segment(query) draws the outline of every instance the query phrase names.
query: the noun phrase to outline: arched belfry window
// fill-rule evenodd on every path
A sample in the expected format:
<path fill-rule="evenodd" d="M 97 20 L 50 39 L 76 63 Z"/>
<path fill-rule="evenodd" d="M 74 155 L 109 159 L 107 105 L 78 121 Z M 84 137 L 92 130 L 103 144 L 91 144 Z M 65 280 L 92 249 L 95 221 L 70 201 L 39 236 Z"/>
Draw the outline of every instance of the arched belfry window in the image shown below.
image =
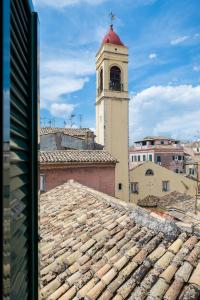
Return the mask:
<path fill-rule="evenodd" d="M 103 89 L 103 69 L 101 69 L 100 72 L 99 85 L 99 87 L 100 93 Z"/>
<path fill-rule="evenodd" d="M 121 71 L 119 67 L 115 66 L 113 66 L 112 68 L 111 66 L 110 73 L 110 82 L 109 86 L 110 90 L 122 91 L 121 90 Z"/>
<path fill-rule="evenodd" d="M 154 174 L 153 170 L 152 169 L 148 169 L 145 174 L 147 176 L 153 176 Z"/>

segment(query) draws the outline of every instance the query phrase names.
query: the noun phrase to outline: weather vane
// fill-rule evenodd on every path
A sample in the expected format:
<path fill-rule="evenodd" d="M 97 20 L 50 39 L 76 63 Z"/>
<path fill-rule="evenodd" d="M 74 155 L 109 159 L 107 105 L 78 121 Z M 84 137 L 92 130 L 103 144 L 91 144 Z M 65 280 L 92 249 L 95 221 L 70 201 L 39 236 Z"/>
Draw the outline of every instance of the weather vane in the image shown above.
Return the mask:
<path fill-rule="evenodd" d="M 109 15 L 110 16 L 111 22 L 110 27 L 111 25 L 111 29 L 113 26 L 113 21 L 114 21 L 116 17 L 111 11 Z"/>

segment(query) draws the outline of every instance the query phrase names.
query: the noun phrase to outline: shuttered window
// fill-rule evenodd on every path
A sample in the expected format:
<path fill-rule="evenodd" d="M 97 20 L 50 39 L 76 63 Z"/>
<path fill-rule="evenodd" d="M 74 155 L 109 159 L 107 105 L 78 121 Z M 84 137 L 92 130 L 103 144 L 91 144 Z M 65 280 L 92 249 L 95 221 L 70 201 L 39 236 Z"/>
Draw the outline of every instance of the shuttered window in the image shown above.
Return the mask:
<path fill-rule="evenodd" d="M 19 300 L 34 299 L 32 291 L 33 287 L 33 280 L 38 281 L 32 278 L 34 272 L 32 263 L 33 257 L 32 241 L 34 240 L 33 231 L 34 233 L 33 222 L 34 216 L 33 205 L 35 190 L 38 186 L 33 184 L 38 178 L 31 178 L 34 176 L 33 167 L 37 168 L 37 160 L 33 161 L 33 150 L 37 148 L 37 144 L 33 144 L 33 136 L 38 131 L 32 127 L 34 126 L 33 113 L 33 87 L 32 83 L 33 79 L 33 61 L 35 58 L 37 45 L 33 45 L 33 26 L 32 13 L 28 1 L 21 1 L 11 0 L 10 5 L 10 40 L 11 44 L 10 49 L 10 160 L 10 192 L 11 200 L 10 204 L 11 212 L 11 276 L 10 280 L 11 284 L 11 299 Z M 37 205 L 37 199 L 35 199 L 35 205 Z M 37 96 L 34 100 L 37 102 Z M 36 225 L 35 230 L 38 230 Z"/>

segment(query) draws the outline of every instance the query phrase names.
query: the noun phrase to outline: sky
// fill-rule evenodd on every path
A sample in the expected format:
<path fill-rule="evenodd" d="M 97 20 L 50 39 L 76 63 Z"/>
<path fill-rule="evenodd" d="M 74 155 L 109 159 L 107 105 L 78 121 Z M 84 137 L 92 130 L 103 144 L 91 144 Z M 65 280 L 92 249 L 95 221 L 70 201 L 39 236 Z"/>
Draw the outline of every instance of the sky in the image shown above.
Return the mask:
<path fill-rule="evenodd" d="M 88 127 L 95 130 L 95 100 L 96 94 L 95 57 L 104 36 L 108 31 L 110 22 L 109 15 L 111 11 L 115 14 L 114 29 L 120 37 L 123 42 L 129 49 L 129 67 L 128 71 L 129 81 L 129 144 L 148 135 L 162 135 L 178 139 L 189 140 L 200 139 L 200 0 L 83 0 L 33 0 L 35 8 L 39 15 L 40 27 L 40 84 L 41 126 L 48 125 L 50 120 L 52 125 L 58 127 L 68 126 L 79 127 Z"/>

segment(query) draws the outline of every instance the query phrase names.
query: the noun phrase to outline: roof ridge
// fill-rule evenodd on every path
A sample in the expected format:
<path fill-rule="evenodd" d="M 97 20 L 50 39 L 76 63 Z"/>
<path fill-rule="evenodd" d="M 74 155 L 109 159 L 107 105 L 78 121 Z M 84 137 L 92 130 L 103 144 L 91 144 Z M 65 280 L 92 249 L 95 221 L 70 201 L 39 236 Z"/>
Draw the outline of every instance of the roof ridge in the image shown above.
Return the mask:
<path fill-rule="evenodd" d="M 100 199 L 114 207 L 120 210 L 122 209 L 130 212 L 130 215 L 136 223 L 142 226 L 148 227 L 156 232 L 162 232 L 169 236 L 177 236 L 181 232 L 196 233 L 200 237 L 200 228 L 195 228 L 195 224 L 187 223 L 171 219 L 171 220 L 165 218 L 154 212 L 149 211 L 149 210 L 139 206 L 136 204 L 129 202 L 123 201 L 115 197 L 113 197 L 102 192 L 98 191 L 86 186 L 79 183 L 71 179 L 65 183 L 51 190 L 46 193 L 42 194 L 42 197 L 50 193 L 59 188 L 71 186 L 78 189 L 86 191 L 94 196 L 96 196 Z"/>

